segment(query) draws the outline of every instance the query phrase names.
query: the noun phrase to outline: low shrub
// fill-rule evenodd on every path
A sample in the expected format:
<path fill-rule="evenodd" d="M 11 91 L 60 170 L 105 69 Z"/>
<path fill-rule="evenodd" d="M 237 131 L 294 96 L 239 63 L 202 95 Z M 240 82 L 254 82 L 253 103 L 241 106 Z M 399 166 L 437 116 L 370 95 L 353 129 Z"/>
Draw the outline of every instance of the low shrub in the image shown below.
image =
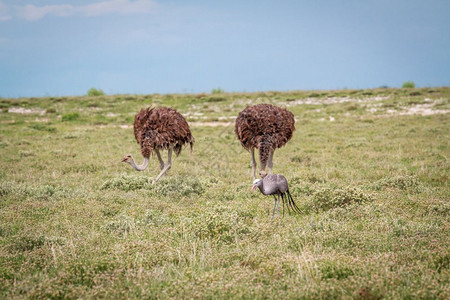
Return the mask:
<path fill-rule="evenodd" d="M 407 81 L 403 83 L 402 88 L 415 88 L 415 83 L 412 81 Z"/>
<path fill-rule="evenodd" d="M 24 150 L 20 150 L 19 153 L 20 157 L 31 157 L 36 155 L 31 151 Z"/>
<path fill-rule="evenodd" d="M 20 236 L 16 238 L 14 242 L 11 245 L 10 250 L 15 251 L 24 251 L 22 252 L 29 251 L 42 247 L 45 243 L 45 237 L 43 236 L 35 236 L 23 235 L 25 236 Z"/>
<path fill-rule="evenodd" d="M 107 223 L 103 226 L 103 228 L 107 233 L 115 235 L 123 238 L 136 231 L 136 223 L 134 218 L 125 215 L 121 215 L 114 220 Z"/>
<path fill-rule="evenodd" d="M 107 189 L 111 190 L 115 190 L 130 191 L 141 189 L 148 188 L 151 183 L 151 181 L 148 177 L 135 175 L 129 175 L 123 174 L 118 177 L 110 179 L 103 183 L 100 189 L 103 190 Z"/>
<path fill-rule="evenodd" d="M 365 193 L 359 189 L 352 187 L 348 187 L 335 189 L 328 187 L 323 187 L 318 190 L 313 194 L 312 203 L 312 208 L 317 211 L 324 210 L 328 210 L 333 208 L 342 207 L 352 204 L 360 204 L 365 202 L 369 202 L 373 200 L 372 196 Z"/>
<path fill-rule="evenodd" d="M 302 164 L 309 165 L 307 166 L 311 165 L 311 158 L 308 156 L 304 156 L 296 155 L 292 157 L 291 158 L 291 162 Z"/>
<path fill-rule="evenodd" d="M 45 200 L 51 197 L 55 198 L 66 197 L 71 195 L 71 191 L 66 188 L 62 186 L 52 185 L 45 185 L 29 186 L 14 182 L 10 182 L 6 181 L 4 182 L 0 182 L 0 196 L 11 196 L 19 198 L 32 198 L 41 200 Z"/>
<path fill-rule="evenodd" d="M 79 119 L 80 115 L 78 112 L 74 112 L 72 113 L 63 114 L 62 117 L 62 121 L 64 122 L 75 121 Z"/>
<path fill-rule="evenodd" d="M 88 96 L 100 96 L 105 95 L 104 91 L 102 89 L 90 88 L 87 93 Z"/>
<path fill-rule="evenodd" d="M 199 215 L 194 215 L 188 220 L 186 220 L 188 225 L 197 237 L 201 239 L 216 239 L 225 242 L 231 242 L 240 236 L 241 236 L 251 233 L 250 227 L 246 222 L 246 220 L 249 216 L 238 211 L 229 209 L 224 207 L 218 207 L 203 212 Z"/>
<path fill-rule="evenodd" d="M 419 180 L 414 176 L 406 175 L 401 175 L 393 177 L 383 178 L 374 183 L 373 188 L 376 190 L 381 190 L 385 188 L 393 188 L 408 191 L 420 192 L 421 188 Z"/>
<path fill-rule="evenodd" d="M 220 88 L 213 88 L 211 92 L 211 94 L 220 94 L 224 93 L 224 90 L 219 87 Z"/>
<path fill-rule="evenodd" d="M 193 194 L 199 195 L 203 193 L 204 189 L 201 182 L 197 178 L 190 176 L 175 176 L 173 177 L 165 178 L 161 180 L 161 181 L 154 185 L 153 190 L 154 193 L 160 196 L 189 196 Z"/>
<path fill-rule="evenodd" d="M 7 182 L 3 181 L 5 182 L 0 182 L 0 196 L 6 196 L 9 194 L 14 192 L 17 188 L 16 184 L 12 182 Z"/>
<path fill-rule="evenodd" d="M 55 132 L 56 132 L 56 128 L 47 126 L 42 124 L 36 123 L 38 124 L 34 124 L 30 126 L 30 128 L 40 131 Z"/>
<path fill-rule="evenodd" d="M 139 219 L 137 222 L 140 225 L 150 225 L 155 226 L 172 225 L 175 223 L 172 217 L 168 215 L 163 214 L 161 211 L 154 209 L 150 209 L 145 212 L 145 213 L 144 217 Z"/>
<path fill-rule="evenodd" d="M 226 98 L 225 97 L 217 96 L 211 96 L 213 97 L 209 97 L 206 101 L 207 102 L 221 102 L 226 100 Z"/>
<path fill-rule="evenodd" d="M 333 261 L 326 261 L 320 264 L 319 263 L 319 268 L 321 275 L 322 279 L 331 279 L 333 278 L 339 280 L 344 279 L 350 276 L 354 275 L 354 271 L 350 268 L 346 266 L 337 263 Z"/>

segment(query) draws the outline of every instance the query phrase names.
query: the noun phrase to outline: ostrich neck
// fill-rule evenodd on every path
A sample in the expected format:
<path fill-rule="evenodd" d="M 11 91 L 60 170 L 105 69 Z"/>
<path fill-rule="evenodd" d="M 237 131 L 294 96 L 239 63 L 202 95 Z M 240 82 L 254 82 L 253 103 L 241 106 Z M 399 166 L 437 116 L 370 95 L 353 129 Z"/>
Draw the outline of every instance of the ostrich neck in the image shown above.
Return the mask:
<path fill-rule="evenodd" d="M 148 165 L 149 161 L 149 158 L 144 157 L 144 161 L 142 165 L 136 165 L 134 161 L 130 161 L 132 162 L 130 163 L 132 167 L 138 171 L 142 171 L 146 169 Z"/>

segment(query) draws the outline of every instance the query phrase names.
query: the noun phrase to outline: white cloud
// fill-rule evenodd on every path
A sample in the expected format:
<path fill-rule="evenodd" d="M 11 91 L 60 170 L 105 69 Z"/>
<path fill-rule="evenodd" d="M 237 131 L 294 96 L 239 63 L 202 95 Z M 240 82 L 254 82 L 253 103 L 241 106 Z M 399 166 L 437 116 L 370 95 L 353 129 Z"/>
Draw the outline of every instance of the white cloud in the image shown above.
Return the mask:
<path fill-rule="evenodd" d="M 12 18 L 10 14 L 9 16 L 9 11 L 7 5 L 1 2 L 0 3 L 0 21 L 6 21 L 11 19 Z"/>
<path fill-rule="evenodd" d="M 81 14 L 85 16 L 95 16 L 111 14 L 126 14 L 147 13 L 151 12 L 155 7 L 155 3 L 151 0 L 138 0 L 134 1 L 126 0 L 110 0 L 108 1 L 104 1 L 80 7 L 78 9 Z"/>
<path fill-rule="evenodd" d="M 78 15 L 89 17 L 114 14 L 128 15 L 130 14 L 151 13 L 156 7 L 154 0 L 106 0 L 90 4 L 78 6 L 70 5 L 72 4 L 50 5 L 41 6 L 29 5 L 16 7 L 17 15 L 19 17 L 29 21 L 34 21 L 39 20 L 47 16 L 56 16 L 60 17 Z M 7 10 L 7 6 L 0 3 L 0 21 L 2 17 L 2 5 L 5 11 Z"/>
<path fill-rule="evenodd" d="M 57 16 L 61 17 L 64 16 L 68 16 L 73 14 L 74 9 L 72 5 L 50 5 L 38 7 L 33 5 L 27 5 L 18 9 L 18 16 L 25 19 L 29 21 L 35 21 L 43 18 L 48 15 Z"/>

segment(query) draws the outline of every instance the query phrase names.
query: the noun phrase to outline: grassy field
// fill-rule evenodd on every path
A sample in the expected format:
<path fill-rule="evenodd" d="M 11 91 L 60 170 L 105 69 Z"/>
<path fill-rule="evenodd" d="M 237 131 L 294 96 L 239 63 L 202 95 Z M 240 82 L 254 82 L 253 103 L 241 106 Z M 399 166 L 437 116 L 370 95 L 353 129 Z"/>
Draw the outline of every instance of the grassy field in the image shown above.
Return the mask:
<path fill-rule="evenodd" d="M 420 89 L 391 89 L 203 94 L 193 95 L 123 95 L 88 97 L 59 97 L 12 99 L 0 99 L 0 298 L 179 298 L 378 299 L 449 299 L 450 230 L 449 146 L 450 136 L 450 88 L 424 88 Z M 242 149 L 234 134 L 233 119 L 246 105 L 270 103 L 286 107 L 296 115 L 296 132 L 287 146 L 274 152 L 274 172 L 287 176 L 292 195 L 305 214 L 271 218 L 272 198 L 250 191 L 252 180 L 249 154 Z M 119 160 L 130 152 L 141 162 L 140 151 L 134 139 L 132 125 L 134 114 L 142 108 L 151 105 L 174 107 L 186 116 L 196 141 L 192 155 L 186 148 L 175 160 L 168 175 L 155 185 L 150 182 L 160 171 L 155 157 L 146 172 L 137 172 Z"/>

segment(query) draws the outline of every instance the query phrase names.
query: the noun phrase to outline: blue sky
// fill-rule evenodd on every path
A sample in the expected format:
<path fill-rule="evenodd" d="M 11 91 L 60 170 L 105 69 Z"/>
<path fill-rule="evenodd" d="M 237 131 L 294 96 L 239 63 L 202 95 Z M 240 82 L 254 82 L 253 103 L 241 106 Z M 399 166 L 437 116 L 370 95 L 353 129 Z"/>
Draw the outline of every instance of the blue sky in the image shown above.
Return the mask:
<path fill-rule="evenodd" d="M 383 86 L 400 87 L 404 81 L 412 80 L 419 86 L 450 86 L 450 0 L 362 0 L 268 1 L 134 0 L 0 0 L 0 97 L 16 97 L 82 95 L 91 87 L 101 88 L 108 94 L 189 93 L 208 92 L 219 87 L 226 91 L 300 90 L 317 89 L 367 88 Z"/>

